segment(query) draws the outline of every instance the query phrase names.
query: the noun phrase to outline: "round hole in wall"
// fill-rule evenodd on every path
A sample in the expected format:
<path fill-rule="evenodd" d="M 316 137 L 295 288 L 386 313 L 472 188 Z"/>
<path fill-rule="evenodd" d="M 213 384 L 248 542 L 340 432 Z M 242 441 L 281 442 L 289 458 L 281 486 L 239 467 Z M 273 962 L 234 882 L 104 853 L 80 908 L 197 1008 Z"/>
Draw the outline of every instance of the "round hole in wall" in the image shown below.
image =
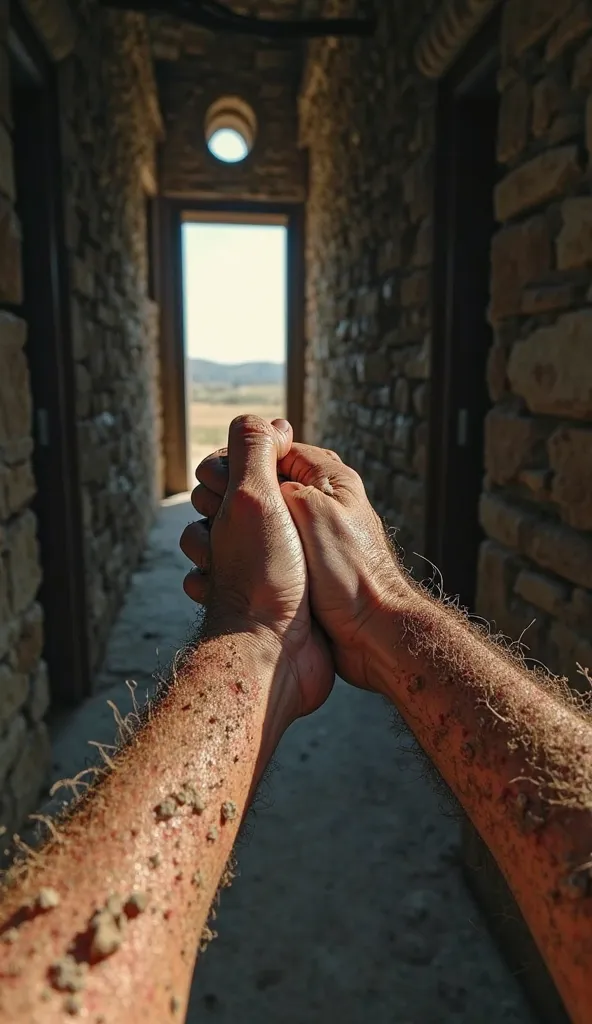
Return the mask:
<path fill-rule="evenodd" d="M 228 163 L 236 163 L 245 159 L 252 150 L 257 132 L 257 119 L 253 110 L 241 97 L 225 96 L 215 101 L 208 109 L 205 120 L 205 135 L 208 148 L 216 159 Z"/>

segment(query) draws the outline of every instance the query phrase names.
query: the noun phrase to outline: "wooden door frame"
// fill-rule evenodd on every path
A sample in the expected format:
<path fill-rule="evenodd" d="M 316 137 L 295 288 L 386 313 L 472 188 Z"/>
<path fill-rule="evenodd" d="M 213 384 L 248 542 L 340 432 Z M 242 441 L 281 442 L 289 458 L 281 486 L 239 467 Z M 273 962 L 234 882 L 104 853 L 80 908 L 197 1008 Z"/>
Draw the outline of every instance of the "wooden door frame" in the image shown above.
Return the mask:
<path fill-rule="evenodd" d="M 222 223 L 285 223 L 287 230 L 287 352 L 286 381 L 287 415 L 294 429 L 295 439 L 302 439 L 303 426 L 304 372 L 304 208 L 302 204 L 253 202 L 249 201 L 209 201 L 162 198 L 156 200 L 154 248 L 157 291 L 161 320 L 160 341 L 161 379 L 163 414 L 163 440 L 165 471 L 165 495 L 187 490 L 187 449 L 185 356 L 183 310 L 182 222 L 193 214 L 199 219 Z"/>
<path fill-rule="evenodd" d="M 17 209 L 23 230 L 23 260 L 24 304 L 11 310 L 26 319 L 28 331 L 26 348 L 33 400 L 34 465 L 37 494 L 32 506 L 37 515 L 43 577 L 39 596 L 44 612 L 44 657 L 48 664 L 52 701 L 62 704 L 76 704 L 91 693 L 91 673 L 89 661 L 82 508 L 77 442 L 74 364 L 70 321 L 68 255 L 65 244 L 57 82 L 55 68 L 16 5 L 12 3 L 8 50 L 27 84 L 13 90 L 15 168 L 25 203 Z"/>
<path fill-rule="evenodd" d="M 475 583 L 463 566 L 455 565 L 458 549 L 466 540 L 453 509 L 464 500 L 455 473 L 462 460 L 459 449 L 457 432 L 461 425 L 454 420 L 454 412 L 459 412 L 463 364 L 461 348 L 455 342 L 459 321 L 459 308 L 471 305 L 471 295 L 459 296 L 457 269 L 459 263 L 466 262 L 466 240 L 462 233 L 463 224 L 460 211 L 470 199 L 462 194 L 456 164 L 458 148 L 450 142 L 456 139 L 458 126 L 461 120 L 460 104 L 472 94 L 473 88 L 495 64 L 499 50 L 499 12 L 495 12 L 438 85 L 436 120 L 434 215 L 434 254 L 432 296 L 432 334 L 427 488 L 425 542 L 424 549 L 427 557 L 442 573 L 446 591 L 460 594 L 464 603 L 471 605 Z M 483 366 L 483 379 L 477 383 L 483 390 L 486 404 L 486 374 Z M 469 425 L 469 429 L 482 430 L 482 423 Z M 474 520 L 477 527 L 477 506 Z M 480 302 L 475 295 L 472 302 Z"/>

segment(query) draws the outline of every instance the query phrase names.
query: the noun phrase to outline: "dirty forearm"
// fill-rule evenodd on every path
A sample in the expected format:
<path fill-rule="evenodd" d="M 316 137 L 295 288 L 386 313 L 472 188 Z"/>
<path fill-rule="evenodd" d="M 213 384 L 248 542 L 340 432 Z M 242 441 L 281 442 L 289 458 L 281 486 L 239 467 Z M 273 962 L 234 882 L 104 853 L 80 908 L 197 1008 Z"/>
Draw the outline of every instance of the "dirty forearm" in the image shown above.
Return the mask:
<path fill-rule="evenodd" d="M 255 780 L 294 713 L 285 705 L 277 653 L 264 650 L 249 637 L 237 635 L 208 641 L 186 659 L 173 686 L 100 785 L 88 797 L 39 858 L 32 857 L 25 874 L 6 891 L 0 911 L 0 1016 L 6 1024 L 63 1021 L 66 1013 L 107 1024 L 140 1020 L 148 1022 L 183 1020 L 197 947 Z"/>
<path fill-rule="evenodd" d="M 383 692 L 393 700 L 417 738 L 478 829 L 505 874 L 563 996 L 575 1024 L 589 1021 L 592 985 L 592 723 L 547 682 L 524 669 L 471 628 L 464 618 L 416 592 L 408 597 L 396 599 L 383 611 L 371 644 L 370 664 Z"/>

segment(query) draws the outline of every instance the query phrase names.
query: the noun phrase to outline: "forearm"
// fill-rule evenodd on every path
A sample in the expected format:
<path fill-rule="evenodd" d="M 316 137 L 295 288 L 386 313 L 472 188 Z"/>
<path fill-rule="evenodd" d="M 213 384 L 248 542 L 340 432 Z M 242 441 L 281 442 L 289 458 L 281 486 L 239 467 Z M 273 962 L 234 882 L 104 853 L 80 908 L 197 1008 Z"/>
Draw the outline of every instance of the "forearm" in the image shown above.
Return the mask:
<path fill-rule="evenodd" d="M 554 695 L 532 672 L 527 672 L 473 630 L 462 617 L 414 591 L 384 609 L 372 641 L 371 669 L 382 691 L 392 699 L 421 744 L 484 838 L 507 878 L 576 1023 L 584 1024 L 590 1013 L 592 953 L 592 919 L 590 869 L 592 846 L 592 728 L 576 709 Z"/>
<path fill-rule="evenodd" d="M 284 698 L 277 657 L 256 647 L 251 640 L 240 635 L 208 641 L 186 660 L 169 691 L 106 778 L 91 794 L 39 859 L 31 859 L 27 875 L 7 891 L 0 913 L 5 940 L 0 945 L 0 1015 L 5 1022 L 62 1021 L 67 1000 L 78 1000 L 94 1021 L 102 1015 L 109 1024 L 137 1019 L 145 1022 L 183 1019 L 198 943 L 254 783 L 295 709 L 279 706 Z M 60 903 L 45 912 L 35 907 L 40 888 L 55 890 Z M 123 904 L 135 894 L 121 917 L 107 908 L 110 895 L 120 897 Z M 97 910 L 104 910 L 100 923 L 91 921 Z"/>

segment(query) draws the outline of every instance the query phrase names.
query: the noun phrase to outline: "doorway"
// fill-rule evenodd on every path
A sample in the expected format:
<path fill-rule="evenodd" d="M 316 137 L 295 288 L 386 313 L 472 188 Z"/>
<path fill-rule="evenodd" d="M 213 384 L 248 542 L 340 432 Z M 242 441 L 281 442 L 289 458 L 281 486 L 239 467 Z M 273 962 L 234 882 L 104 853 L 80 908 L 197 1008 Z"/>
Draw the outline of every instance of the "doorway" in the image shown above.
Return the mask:
<path fill-rule="evenodd" d="M 154 229 L 155 280 L 160 311 L 160 349 L 165 494 L 169 496 L 186 490 L 194 481 L 190 437 L 193 396 L 204 399 L 205 374 L 212 367 L 196 367 L 196 388 L 192 385 L 186 363 L 186 345 L 198 354 L 193 357 L 220 364 L 248 364 L 263 363 L 264 379 L 232 383 L 232 409 L 223 413 L 228 420 L 241 411 L 253 411 L 253 397 L 265 397 L 263 404 L 255 403 L 259 410 L 273 416 L 280 410 L 291 422 L 296 440 L 302 439 L 304 379 L 304 218 L 302 205 L 257 203 L 248 201 L 190 202 L 179 199 L 158 199 L 155 206 Z M 200 309 L 204 292 L 186 260 L 190 249 L 186 241 L 195 230 L 196 248 L 207 227 L 223 239 L 222 229 L 275 229 L 277 265 L 272 269 L 275 293 L 275 333 L 281 334 L 268 349 L 257 350 L 256 327 L 261 317 L 257 304 L 245 300 L 245 315 L 227 319 L 226 336 L 222 330 L 223 317 L 210 310 L 215 325 L 208 344 Z M 235 302 L 244 283 L 236 280 L 241 275 L 251 274 L 249 247 L 243 243 L 234 247 L 235 290 L 222 257 L 219 264 L 218 306 Z M 212 451 L 213 425 L 199 421 L 199 413 L 193 442 Z M 264 269 L 250 278 L 262 308 L 267 300 Z M 240 331 L 240 340 L 230 338 L 232 355 L 222 356 L 221 344 L 229 344 L 228 333 Z M 226 370 L 226 380 L 210 382 L 219 386 L 219 396 L 232 371 Z M 242 387 L 252 387 L 251 393 L 236 393 Z M 189 289 L 194 290 L 190 300 L 186 298 Z M 274 339 L 273 326 L 268 337 Z M 187 337 L 190 330 L 195 342 Z M 275 388 L 275 403 L 271 400 Z"/>
<path fill-rule="evenodd" d="M 67 257 L 62 235 L 62 184 L 60 167 L 57 86 L 53 67 L 27 23 L 12 4 L 9 39 L 14 129 L 13 135 L 18 218 L 22 232 L 23 305 L 12 309 L 28 323 L 26 349 L 33 401 L 34 470 L 37 493 L 33 505 L 37 518 L 43 580 L 39 596 L 44 612 L 44 657 L 48 666 L 52 702 L 64 704 L 79 703 L 90 691 L 90 670 L 88 658 L 81 497 L 79 485 L 72 353 L 69 329 L 68 306 Z"/>
<path fill-rule="evenodd" d="M 183 314 L 186 380 L 189 477 L 191 483 L 195 468 L 210 452 L 226 444 L 229 424 L 236 415 L 251 411 L 267 419 L 286 417 L 287 295 L 287 223 L 285 217 L 226 219 L 192 213 L 184 215 L 182 226 L 183 280 Z"/>
<path fill-rule="evenodd" d="M 483 538 L 478 519 L 478 505 L 484 477 L 484 420 L 490 404 L 486 382 L 486 363 L 493 336 L 487 317 L 490 286 L 490 250 L 495 227 L 493 193 L 499 174 L 496 156 L 498 101 L 496 74 L 498 65 L 497 30 L 488 25 L 440 84 L 438 103 L 438 132 L 436 162 L 433 368 L 432 372 L 426 554 L 442 573 L 445 593 L 459 595 L 463 606 L 474 608 L 478 553 Z"/>

